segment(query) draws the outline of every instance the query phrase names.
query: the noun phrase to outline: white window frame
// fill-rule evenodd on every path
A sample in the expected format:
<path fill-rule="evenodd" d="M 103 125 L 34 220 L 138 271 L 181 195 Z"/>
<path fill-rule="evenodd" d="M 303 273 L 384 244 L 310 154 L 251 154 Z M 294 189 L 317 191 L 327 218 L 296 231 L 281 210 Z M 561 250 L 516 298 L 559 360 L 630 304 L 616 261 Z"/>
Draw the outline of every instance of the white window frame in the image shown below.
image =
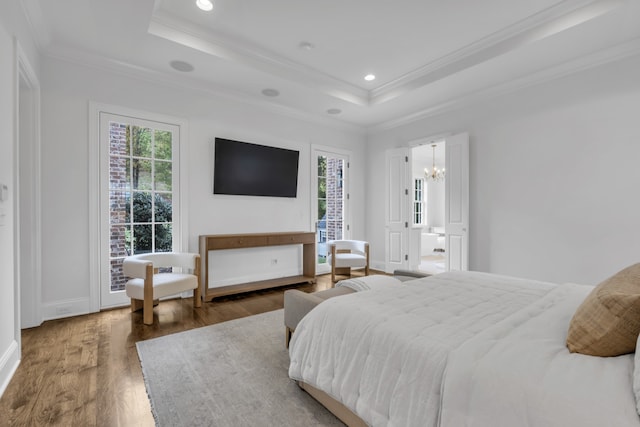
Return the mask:
<path fill-rule="evenodd" d="M 344 196 L 343 215 L 343 239 L 351 239 L 351 232 L 350 185 L 350 164 L 352 155 L 351 151 L 338 149 L 334 147 L 312 144 L 311 148 L 310 165 L 310 170 L 311 216 L 311 229 L 317 229 L 317 225 L 321 218 L 317 218 L 318 214 L 318 207 L 317 203 L 318 197 L 317 181 L 318 177 L 317 170 L 317 156 L 322 155 L 331 156 L 343 158 L 345 165 L 341 182 Z M 322 274 L 330 272 L 330 267 L 327 263 L 318 264 L 316 255 L 316 274 Z"/>
<path fill-rule="evenodd" d="M 101 293 L 105 271 L 110 265 L 104 265 L 104 251 L 109 249 L 102 248 L 102 237 L 108 230 L 108 214 L 106 229 L 104 214 L 101 208 L 104 204 L 103 197 L 103 183 L 108 181 L 109 168 L 104 166 L 104 152 L 109 150 L 101 150 L 100 143 L 100 118 L 101 114 L 120 116 L 146 121 L 170 124 L 178 128 L 177 149 L 173 151 L 177 157 L 173 159 L 178 169 L 178 173 L 173 177 L 174 183 L 173 191 L 176 208 L 173 213 L 173 234 L 174 250 L 179 251 L 188 250 L 188 227 L 186 211 L 186 203 L 188 199 L 187 160 L 186 148 L 188 139 L 188 132 L 187 121 L 183 119 L 119 106 L 89 102 L 89 183 L 88 187 L 90 204 L 89 208 L 90 274 L 91 282 L 90 291 L 91 311 L 96 312 L 103 308 L 107 308 L 124 305 L 129 302 L 124 300 L 115 304 L 101 302 Z"/>
<path fill-rule="evenodd" d="M 424 178 L 416 177 L 413 181 L 413 190 L 412 213 L 412 220 L 414 226 L 422 226 L 426 223 L 425 206 L 425 199 L 426 183 Z M 418 183 L 420 183 L 421 189 L 416 188 Z M 419 214 L 421 220 L 415 221 Z M 420 208 L 419 212 L 417 208 Z"/>

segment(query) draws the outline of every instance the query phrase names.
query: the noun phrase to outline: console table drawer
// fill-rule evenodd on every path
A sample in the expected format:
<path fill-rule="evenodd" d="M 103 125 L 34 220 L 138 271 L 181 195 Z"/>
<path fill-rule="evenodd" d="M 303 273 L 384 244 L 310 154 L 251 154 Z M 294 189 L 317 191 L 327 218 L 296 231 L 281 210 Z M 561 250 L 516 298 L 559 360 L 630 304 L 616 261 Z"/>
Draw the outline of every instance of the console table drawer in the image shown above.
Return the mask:
<path fill-rule="evenodd" d="M 208 249 L 227 249 L 242 248 L 264 246 L 268 246 L 268 240 L 267 236 L 227 236 L 223 237 L 217 237 L 209 241 Z"/>
<path fill-rule="evenodd" d="M 315 234 L 311 233 L 307 233 L 305 234 L 292 234 L 274 235 L 268 236 L 268 244 L 271 245 L 302 244 L 311 243 L 315 243 Z"/>

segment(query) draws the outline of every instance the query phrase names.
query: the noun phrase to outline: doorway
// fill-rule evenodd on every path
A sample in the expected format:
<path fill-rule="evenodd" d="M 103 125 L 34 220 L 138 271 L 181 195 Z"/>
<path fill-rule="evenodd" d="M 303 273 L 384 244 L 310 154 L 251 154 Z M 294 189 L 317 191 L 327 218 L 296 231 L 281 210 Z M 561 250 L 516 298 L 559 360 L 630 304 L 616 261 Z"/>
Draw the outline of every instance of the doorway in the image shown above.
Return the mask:
<path fill-rule="evenodd" d="M 98 134 L 96 141 L 99 164 L 98 172 L 99 182 L 99 255 L 99 281 L 100 309 L 127 305 L 129 300 L 124 291 L 126 279 L 122 272 L 122 262 L 126 256 L 145 253 L 179 251 L 182 247 L 182 220 L 180 198 L 181 191 L 180 158 L 180 123 L 176 121 L 142 112 L 130 112 L 121 108 L 95 105 L 92 115 L 98 118 L 97 125 Z"/>
<path fill-rule="evenodd" d="M 41 255 L 40 172 L 40 86 L 36 75 L 16 39 L 15 44 L 17 68 L 16 100 L 17 124 L 15 153 L 16 157 L 16 206 L 15 218 L 16 224 L 16 279 L 19 290 L 16 294 L 20 296 L 20 318 L 18 323 L 22 329 L 39 326 L 42 322 L 41 303 Z"/>
<path fill-rule="evenodd" d="M 441 249 L 441 245 L 438 241 L 444 234 L 444 243 L 445 271 L 468 269 L 469 182 L 469 133 L 461 133 L 437 138 L 425 138 L 409 143 L 407 147 L 390 149 L 385 152 L 385 271 L 389 273 L 397 269 L 418 269 L 421 261 L 422 231 L 429 215 L 425 204 L 424 165 L 419 172 L 413 172 L 412 148 L 421 145 L 442 143 L 445 152 L 444 163 L 444 213 L 443 228 L 426 229 L 433 234 L 438 234 L 434 247 Z M 424 223 L 414 227 L 414 222 Z M 416 210 L 419 205 L 422 210 Z"/>
<path fill-rule="evenodd" d="M 349 198 L 348 183 L 349 158 L 347 153 L 339 153 L 329 149 L 314 147 L 312 154 L 312 220 L 315 225 L 316 233 L 316 251 L 317 257 L 316 271 L 318 275 L 330 272 L 330 267 L 327 263 L 327 242 L 334 240 L 348 239 L 349 230 L 348 217 L 348 202 Z"/>
<path fill-rule="evenodd" d="M 414 146 L 411 150 L 413 191 L 412 212 L 412 236 L 415 241 L 415 253 L 413 258 L 417 260 L 415 269 L 430 274 L 440 273 L 446 271 L 445 242 L 445 179 L 446 171 L 445 146 L 444 139 Z"/>

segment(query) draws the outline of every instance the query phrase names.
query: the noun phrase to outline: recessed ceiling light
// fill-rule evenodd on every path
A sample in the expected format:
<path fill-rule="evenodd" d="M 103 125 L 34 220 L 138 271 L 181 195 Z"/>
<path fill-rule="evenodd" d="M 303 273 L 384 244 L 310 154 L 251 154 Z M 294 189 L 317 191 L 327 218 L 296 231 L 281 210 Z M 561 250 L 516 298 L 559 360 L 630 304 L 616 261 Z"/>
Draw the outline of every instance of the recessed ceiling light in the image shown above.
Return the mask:
<path fill-rule="evenodd" d="M 170 62 L 170 66 L 176 70 L 178 71 L 185 72 L 190 72 L 194 70 L 194 66 L 191 64 L 187 62 L 178 60 L 174 60 Z"/>
<path fill-rule="evenodd" d="M 275 89 L 268 88 L 262 90 L 262 94 L 269 97 L 275 97 L 279 95 L 279 91 Z"/>
<path fill-rule="evenodd" d="M 373 74 L 368 74 L 363 78 L 367 81 L 371 81 L 375 80 L 376 76 Z"/>
<path fill-rule="evenodd" d="M 211 11 L 213 8 L 213 3 L 210 1 L 212 0 L 196 0 L 196 3 L 197 7 L 204 11 Z"/>
<path fill-rule="evenodd" d="M 342 111 L 341 109 L 335 108 L 331 108 L 327 110 L 328 115 L 329 114 L 336 115 L 341 113 Z"/>

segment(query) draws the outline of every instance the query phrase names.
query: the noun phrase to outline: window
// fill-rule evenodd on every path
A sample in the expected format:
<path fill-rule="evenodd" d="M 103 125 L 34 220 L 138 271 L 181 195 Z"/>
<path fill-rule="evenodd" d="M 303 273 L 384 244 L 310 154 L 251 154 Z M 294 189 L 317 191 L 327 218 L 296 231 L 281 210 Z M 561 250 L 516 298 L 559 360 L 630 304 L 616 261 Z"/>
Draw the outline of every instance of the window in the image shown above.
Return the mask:
<path fill-rule="evenodd" d="M 126 256 L 154 252 L 167 252 L 181 249 L 181 236 L 179 176 L 180 156 L 179 143 L 181 126 L 180 121 L 172 122 L 137 118 L 132 115 L 120 115 L 99 111 L 99 181 L 100 188 L 98 208 L 100 213 L 99 247 L 100 307 L 105 308 L 125 304 L 129 301 L 124 292 L 124 286 L 127 280 L 122 271 L 122 262 Z"/>
<path fill-rule="evenodd" d="M 172 202 L 172 132 L 111 121 L 109 125 L 110 137 L 109 172 L 110 222 L 110 259 L 112 274 L 111 291 L 122 290 L 126 281 L 122 275 L 121 266 L 123 258 L 129 255 L 153 252 L 168 252 L 172 250 L 173 207 Z"/>
<path fill-rule="evenodd" d="M 420 178 L 416 178 L 414 181 L 413 204 L 413 225 L 424 225 L 424 179 Z"/>

